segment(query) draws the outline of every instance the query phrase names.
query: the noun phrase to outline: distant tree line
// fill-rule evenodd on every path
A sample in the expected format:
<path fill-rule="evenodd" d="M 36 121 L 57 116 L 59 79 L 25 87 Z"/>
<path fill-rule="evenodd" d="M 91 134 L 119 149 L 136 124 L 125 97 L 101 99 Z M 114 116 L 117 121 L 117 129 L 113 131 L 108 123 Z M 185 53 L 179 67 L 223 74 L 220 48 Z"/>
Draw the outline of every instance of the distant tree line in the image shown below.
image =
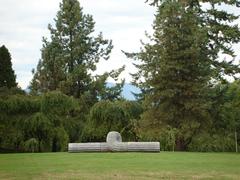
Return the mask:
<path fill-rule="evenodd" d="M 88 142 L 105 141 L 106 136 L 109 131 L 119 131 L 125 141 L 160 141 L 162 150 L 205 151 L 238 151 L 240 140 L 240 85 L 238 78 L 240 71 L 239 63 L 235 62 L 235 53 L 232 48 L 232 44 L 240 42 L 240 31 L 236 21 L 238 17 L 222 9 L 219 5 L 223 4 L 238 7 L 237 1 L 204 1 L 210 8 L 203 8 L 200 1 L 178 1 L 156 0 L 149 3 L 157 8 L 156 18 L 153 27 L 154 31 L 153 36 L 149 35 L 150 42 L 142 45 L 140 52 L 134 53 L 124 52 L 128 58 L 132 58 L 138 71 L 133 76 L 133 84 L 141 89 L 141 93 L 136 95 L 136 101 L 125 100 L 121 95 L 124 80 L 119 80 L 119 75 L 124 71 L 124 67 L 107 72 L 101 75 L 95 75 L 98 61 L 108 60 L 113 46 L 111 40 L 104 39 L 102 33 L 94 37 L 94 22 L 92 16 L 84 14 L 78 0 L 63 0 L 60 4 L 60 8 L 55 19 L 55 24 L 48 26 L 51 35 L 49 39 L 43 37 L 43 46 L 41 50 L 41 58 L 37 66 L 33 71 L 33 78 L 30 84 L 30 93 L 26 93 L 17 86 L 16 77 L 12 68 L 10 53 L 4 45 L 0 49 L 0 152 L 30 152 L 65 151 L 69 142 Z M 116 85 L 112 87 L 107 86 L 107 82 L 110 78 L 116 81 Z M 221 59 L 220 53 L 226 56 L 231 60 Z M 233 77 L 234 81 L 229 83 L 228 79 Z"/>

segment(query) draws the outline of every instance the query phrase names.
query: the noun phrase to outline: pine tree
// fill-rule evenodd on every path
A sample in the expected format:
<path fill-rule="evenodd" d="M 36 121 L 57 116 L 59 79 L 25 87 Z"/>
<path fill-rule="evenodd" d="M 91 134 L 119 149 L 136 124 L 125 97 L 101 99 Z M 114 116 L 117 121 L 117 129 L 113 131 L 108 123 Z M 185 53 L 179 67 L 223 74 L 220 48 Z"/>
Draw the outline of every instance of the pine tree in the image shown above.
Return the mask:
<path fill-rule="evenodd" d="M 95 23 L 91 15 L 84 15 L 78 0 L 63 0 L 60 4 L 60 9 L 55 20 L 55 27 L 49 25 L 49 29 L 51 34 L 51 40 L 49 43 L 45 38 L 42 50 L 42 57 L 37 68 L 36 72 L 34 72 L 34 78 L 32 82 L 32 88 L 41 92 L 44 92 L 58 89 L 68 95 L 71 95 L 78 98 L 85 93 L 91 94 L 95 97 L 99 95 L 103 88 L 107 88 L 103 85 L 109 76 L 114 76 L 115 72 L 107 73 L 101 76 L 92 77 L 91 72 L 95 72 L 97 63 L 102 59 L 107 60 L 113 47 L 111 41 L 104 39 L 102 33 L 95 37 L 93 35 Z"/>
<path fill-rule="evenodd" d="M 191 7 L 197 9 L 199 21 L 198 24 L 199 28 L 207 28 L 207 33 L 208 42 L 206 45 L 205 50 L 209 57 L 211 66 L 211 75 L 214 80 L 226 81 L 226 77 L 231 76 L 235 78 L 240 71 L 239 64 L 234 63 L 234 61 L 236 56 L 232 45 L 240 42 L 240 31 L 238 23 L 239 16 L 224 9 L 223 7 L 240 8 L 240 2 L 237 0 L 225 1 L 221 0 L 213 1 L 209 0 L 205 1 L 186 0 L 188 1 L 180 1 L 187 7 Z M 156 6 L 162 6 L 165 0 L 147 0 L 151 5 Z M 229 58 L 220 58 L 219 54 L 225 55 Z"/>
<path fill-rule="evenodd" d="M 238 18 L 220 10 L 215 10 L 213 4 L 211 9 L 204 11 L 198 1 L 189 1 L 165 0 L 158 1 L 152 4 L 158 6 L 158 10 L 154 24 L 154 36 L 150 37 L 151 43 L 145 44 L 140 53 L 126 53 L 128 57 L 137 60 L 136 66 L 138 70 L 137 74 L 133 74 L 134 84 L 138 86 L 145 92 L 144 97 L 145 112 L 142 117 L 141 127 L 142 133 L 148 136 L 158 138 L 164 134 L 163 131 L 168 128 L 177 130 L 176 136 L 176 142 L 177 150 L 186 150 L 187 146 L 191 141 L 191 138 L 202 129 L 207 126 L 210 118 L 208 111 L 210 103 L 206 95 L 209 86 L 216 80 L 224 80 L 226 75 L 235 75 L 239 70 L 238 65 L 234 65 L 232 61 L 218 61 L 219 51 L 234 57 L 233 51 L 231 50 L 230 45 L 239 41 L 240 35 L 239 29 L 235 26 L 226 25 L 226 22 L 230 22 Z"/>
<path fill-rule="evenodd" d="M 0 47 L 0 87 L 6 87 L 10 88 L 15 87 L 17 86 L 16 79 L 16 77 L 12 68 L 11 57 L 11 56 L 7 48 L 3 45 L 4 46 Z"/>
<path fill-rule="evenodd" d="M 43 38 L 43 47 L 41 51 L 42 58 L 39 62 L 35 73 L 35 70 L 33 70 L 34 77 L 32 82 L 31 83 L 31 92 L 37 94 L 35 93 L 51 91 L 59 89 L 59 84 L 65 79 L 64 64 L 62 57 L 58 55 L 61 54 L 61 46 L 56 41 L 56 39 L 52 39 L 52 42 L 48 42 L 46 38 Z"/>

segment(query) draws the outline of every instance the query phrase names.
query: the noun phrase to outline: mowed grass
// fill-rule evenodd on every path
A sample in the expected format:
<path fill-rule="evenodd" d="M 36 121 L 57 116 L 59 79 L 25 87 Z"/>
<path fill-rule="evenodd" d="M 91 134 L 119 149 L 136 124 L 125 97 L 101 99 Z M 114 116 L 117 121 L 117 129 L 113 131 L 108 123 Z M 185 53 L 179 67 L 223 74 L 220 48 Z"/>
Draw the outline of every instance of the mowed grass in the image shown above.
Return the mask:
<path fill-rule="evenodd" d="M 0 179 L 95 179 L 99 180 L 110 179 L 124 179 L 122 180 L 137 179 L 141 180 L 144 179 L 240 179 L 240 154 L 230 153 L 206 153 L 170 152 L 163 152 L 159 153 L 35 153 L 13 154 L 0 154 Z"/>

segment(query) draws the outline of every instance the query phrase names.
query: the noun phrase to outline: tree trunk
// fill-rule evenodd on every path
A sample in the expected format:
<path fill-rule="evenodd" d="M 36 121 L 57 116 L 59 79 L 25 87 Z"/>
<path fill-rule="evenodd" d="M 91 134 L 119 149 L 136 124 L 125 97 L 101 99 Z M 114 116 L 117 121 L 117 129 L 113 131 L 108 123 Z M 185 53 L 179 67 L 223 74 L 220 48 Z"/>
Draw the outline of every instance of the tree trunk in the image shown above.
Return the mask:
<path fill-rule="evenodd" d="M 178 137 L 176 140 L 176 151 L 185 151 L 186 149 L 186 147 L 184 141 L 181 137 Z"/>
<path fill-rule="evenodd" d="M 57 141 L 54 137 L 52 144 L 52 152 L 57 152 Z"/>
<path fill-rule="evenodd" d="M 235 145 L 236 153 L 238 153 L 238 143 L 237 132 L 235 128 Z"/>
<path fill-rule="evenodd" d="M 41 141 L 39 139 L 38 144 L 38 152 L 41 152 Z"/>

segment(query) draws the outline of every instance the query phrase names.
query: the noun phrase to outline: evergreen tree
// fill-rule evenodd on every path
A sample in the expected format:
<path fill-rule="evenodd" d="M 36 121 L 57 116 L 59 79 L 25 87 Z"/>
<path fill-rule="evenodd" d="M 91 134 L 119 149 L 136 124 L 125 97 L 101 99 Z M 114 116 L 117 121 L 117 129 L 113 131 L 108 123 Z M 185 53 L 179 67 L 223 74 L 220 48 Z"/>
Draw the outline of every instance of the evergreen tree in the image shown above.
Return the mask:
<path fill-rule="evenodd" d="M 42 58 L 39 62 L 35 73 L 33 70 L 34 75 L 34 79 L 32 82 L 31 87 L 32 93 L 43 92 L 57 90 L 60 82 L 64 80 L 64 66 L 63 59 L 58 55 L 61 54 L 61 49 L 60 45 L 56 41 L 56 39 L 53 39 L 52 42 L 48 42 L 45 37 L 44 39 L 43 37 L 43 47 L 41 51 L 42 57 Z"/>
<path fill-rule="evenodd" d="M 233 49 L 233 44 L 240 43 L 240 32 L 239 28 L 238 23 L 239 16 L 233 13 L 227 11 L 226 7 L 236 8 L 240 8 L 240 2 L 237 0 L 225 1 L 221 0 L 213 1 L 209 0 L 205 1 L 186 0 L 188 1 L 181 1 L 185 7 L 191 7 L 197 10 L 199 19 L 198 24 L 199 28 L 205 28 L 207 31 L 207 42 L 205 50 L 210 60 L 211 68 L 211 77 L 215 80 L 226 81 L 226 77 L 231 76 L 235 78 L 240 71 L 239 64 L 234 63 L 235 57 L 235 53 Z M 165 0 L 146 0 L 152 5 L 159 6 L 163 6 Z M 227 55 L 228 59 L 224 58 L 223 59 L 219 57 L 220 54 Z"/>
<path fill-rule="evenodd" d="M 210 103 L 206 95 L 208 88 L 214 80 L 224 80 L 226 75 L 235 75 L 239 70 L 238 65 L 234 65 L 232 61 L 222 61 L 218 59 L 219 53 L 222 52 L 234 58 L 234 54 L 230 46 L 233 43 L 239 42 L 240 34 L 238 27 L 233 25 L 226 25 L 226 22 L 231 22 L 237 19 L 237 17 L 224 11 L 218 10 L 214 7 L 220 1 L 209 3 L 212 5 L 210 9 L 204 11 L 198 1 L 190 1 L 164 0 L 155 2 L 158 6 L 158 10 L 154 24 L 154 34 L 151 38 L 151 43 L 145 44 L 140 53 L 126 53 L 128 57 L 133 58 L 137 61 L 136 65 L 138 72 L 133 74 L 134 84 L 138 86 L 145 92 L 144 97 L 144 103 L 146 110 L 142 117 L 142 122 L 141 124 L 143 136 L 159 138 L 164 128 L 177 128 L 176 141 L 177 150 L 184 150 L 191 141 L 192 137 L 200 131 L 204 127 L 208 126 L 209 115 L 208 110 Z"/>
<path fill-rule="evenodd" d="M 4 46 L 0 47 L 0 87 L 6 87 L 10 88 L 15 87 L 17 86 L 16 79 L 16 77 L 12 68 L 11 57 L 11 56 L 7 48 L 3 45 Z"/>
<path fill-rule="evenodd" d="M 60 4 L 60 9 L 55 20 L 55 27 L 49 25 L 49 29 L 51 34 L 51 41 L 49 42 L 45 39 L 43 40 L 42 57 L 39 63 L 32 82 L 31 85 L 32 90 L 43 92 L 59 89 L 60 90 L 68 95 L 72 95 L 78 98 L 85 93 L 90 93 L 93 97 L 99 96 L 105 87 L 104 84 L 109 76 L 113 76 L 117 73 L 113 72 L 107 73 L 101 76 L 96 76 L 94 77 L 90 74 L 95 71 L 97 63 L 102 59 L 107 60 L 113 47 L 111 41 L 104 39 L 101 32 L 97 37 L 93 37 L 94 27 L 95 23 L 91 15 L 84 15 L 78 0 L 63 0 Z"/>

